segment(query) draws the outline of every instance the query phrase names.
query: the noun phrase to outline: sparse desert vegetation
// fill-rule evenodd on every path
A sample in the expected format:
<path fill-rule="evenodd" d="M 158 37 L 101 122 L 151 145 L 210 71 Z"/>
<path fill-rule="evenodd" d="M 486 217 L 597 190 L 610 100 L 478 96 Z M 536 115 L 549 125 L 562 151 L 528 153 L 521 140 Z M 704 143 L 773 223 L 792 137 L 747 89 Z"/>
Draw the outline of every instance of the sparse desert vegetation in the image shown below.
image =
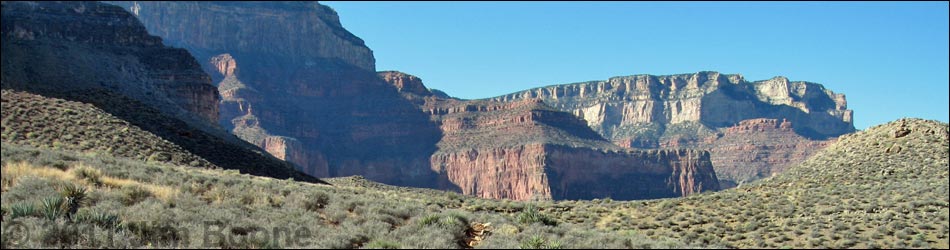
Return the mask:
<path fill-rule="evenodd" d="M 678 240 L 663 238 L 658 240 L 628 231 L 615 231 L 596 227 L 593 223 L 576 223 L 556 220 L 549 210 L 553 203 L 535 205 L 521 202 L 485 200 L 443 191 L 388 186 L 353 177 L 330 179 L 333 186 L 306 183 L 245 175 L 231 171 L 198 169 L 152 162 L 137 161 L 90 153 L 82 154 L 3 143 L 2 150 L 2 201 L 4 213 L 3 248 L 99 248 L 180 247 L 259 248 L 306 247 L 325 248 L 508 248 L 665 247 L 688 247 Z M 474 209 L 475 205 L 491 209 Z"/>
<path fill-rule="evenodd" d="M 615 201 L 608 199 L 585 201 L 545 201 L 523 202 L 482 199 L 444 191 L 389 186 L 354 177 L 327 179 L 333 186 L 312 184 L 245 175 L 230 171 L 197 169 L 152 162 L 143 162 L 90 153 L 82 154 L 3 143 L 3 225 L 21 225 L 32 230 L 25 241 L 17 230 L 3 230 L 3 248 L 62 247 L 212 247 L 231 248 L 296 247 L 342 248 L 611 248 L 727 247 L 756 248 L 946 248 L 948 239 L 947 124 L 907 119 L 849 136 L 788 173 L 734 189 L 682 198 L 641 201 Z M 894 138 L 900 129 L 913 131 L 905 136 Z M 307 237 L 292 238 L 299 231 Z"/>

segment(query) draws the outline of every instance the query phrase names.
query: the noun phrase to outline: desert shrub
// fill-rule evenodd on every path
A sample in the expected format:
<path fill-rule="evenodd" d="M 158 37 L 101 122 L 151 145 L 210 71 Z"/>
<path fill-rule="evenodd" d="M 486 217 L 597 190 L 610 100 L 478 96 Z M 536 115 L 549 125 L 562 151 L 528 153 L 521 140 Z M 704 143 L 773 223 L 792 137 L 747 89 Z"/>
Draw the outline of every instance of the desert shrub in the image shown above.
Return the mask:
<path fill-rule="evenodd" d="M 108 213 L 96 212 L 92 212 L 86 209 L 78 211 L 75 217 L 75 222 L 86 223 L 96 225 L 100 227 L 107 228 L 115 228 L 121 223 L 118 216 L 113 214 Z"/>
<path fill-rule="evenodd" d="M 371 241 L 363 248 L 372 249 L 400 249 L 400 244 L 396 242 L 387 240 L 376 239 L 376 240 Z"/>
<path fill-rule="evenodd" d="M 153 196 L 153 194 L 149 191 L 143 187 L 139 185 L 126 185 L 121 188 L 122 197 L 122 201 L 124 205 L 129 206 L 136 204 L 145 200 Z"/>
<path fill-rule="evenodd" d="M 103 175 L 100 170 L 96 169 L 83 165 L 79 165 L 71 170 L 75 178 L 86 181 L 90 184 L 97 186 L 103 186 L 102 179 Z"/>
<path fill-rule="evenodd" d="M 150 242 L 158 246 L 177 246 L 183 242 L 187 242 L 187 232 L 182 232 L 186 230 L 176 226 L 170 221 L 132 221 L 124 223 L 124 228 L 129 231 L 139 239 L 143 243 Z"/>
<path fill-rule="evenodd" d="M 313 192 L 306 195 L 304 199 L 306 199 L 302 203 L 304 209 L 311 211 L 318 211 L 326 207 L 330 202 L 330 197 L 327 193 L 316 191 L 318 192 Z"/>
<path fill-rule="evenodd" d="M 69 246 L 77 244 L 83 236 L 82 228 L 68 223 L 64 221 L 61 220 L 50 223 L 52 224 L 44 227 L 45 230 L 40 233 L 40 238 L 42 243 L 48 246 Z"/>

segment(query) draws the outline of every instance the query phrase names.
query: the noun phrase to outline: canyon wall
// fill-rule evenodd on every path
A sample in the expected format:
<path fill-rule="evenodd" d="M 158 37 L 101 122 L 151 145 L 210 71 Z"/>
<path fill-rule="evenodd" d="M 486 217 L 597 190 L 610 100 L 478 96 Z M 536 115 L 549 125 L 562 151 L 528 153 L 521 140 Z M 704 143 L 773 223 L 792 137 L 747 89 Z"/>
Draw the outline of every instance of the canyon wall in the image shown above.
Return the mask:
<path fill-rule="evenodd" d="M 442 92 L 426 88 L 417 77 L 397 72 L 374 72 L 372 52 L 357 38 L 342 28 L 335 13 L 327 7 L 312 3 L 279 3 L 114 2 L 133 11 L 149 30 L 164 37 L 167 43 L 188 49 L 211 76 L 221 95 L 219 123 L 239 137 L 264 149 L 272 155 L 293 162 L 299 170 L 318 177 L 361 175 L 371 180 L 396 185 L 437 188 L 492 198 L 527 199 L 590 198 L 617 194 L 616 198 L 672 197 L 702 191 L 718 189 L 718 183 L 691 179 L 695 176 L 715 176 L 711 169 L 688 167 L 710 165 L 700 152 L 682 157 L 653 157 L 618 148 L 589 128 L 583 120 L 534 100 L 508 103 L 493 101 L 463 101 L 450 98 Z M 612 158 L 591 173 L 580 173 L 568 168 L 584 168 L 580 163 L 550 155 L 583 155 L 591 160 Z M 590 178 L 619 176 L 639 180 L 630 183 L 650 185 L 649 194 L 631 192 L 638 188 L 619 181 L 603 186 L 590 183 Z M 597 190 L 583 191 L 577 189 L 596 186 Z M 584 181 L 584 186 L 574 186 L 574 181 Z M 613 153 L 597 154 L 608 149 Z"/>
<path fill-rule="evenodd" d="M 2 30 L 3 36 L 3 87 L 8 88 L 46 92 L 66 92 L 93 89 L 108 89 L 136 99 L 187 121 L 196 120 L 214 123 L 218 120 L 218 94 L 208 75 L 202 71 L 197 61 L 184 49 L 165 47 L 161 38 L 150 35 L 135 17 L 117 6 L 88 2 L 4 2 Z"/>
<path fill-rule="evenodd" d="M 682 150 L 676 151 L 623 149 L 611 143 L 589 128 L 584 120 L 568 113 L 559 111 L 536 99 L 508 102 L 477 100 L 468 101 L 441 97 L 434 94 L 420 95 L 422 89 L 426 89 L 419 78 L 400 72 L 380 72 L 380 77 L 395 86 L 402 86 L 402 94 L 439 123 L 443 136 L 437 145 L 439 149 L 431 156 L 431 165 L 434 171 L 444 174 L 449 182 L 463 193 L 487 198 L 523 200 L 540 199 L 588 199 L 609 197 L 624 200 L 675 197 L 720 189 L 708 152 L 700 150 Z"/>
<path fill-rule="evenodd" d="M 836 137 L 853 131 L 852 111 L 848 110 L 845 96 L 826 89 L 820 84 L 789 80 L 783 77 L 760 81 L 748 82 L 740 75 L 721 74 L 716 71 L 662 76 L 640 75 L 610 78 L 606 81 L 596 81 L 543 87 L 487 99 L 508 102 L 530 99 L 539 99 L 560 110 L 574 114 L 586 120 L 588 126 L 619 146 L 630 148 L 661 149 L 687 148 L 709 150 L 720 178 L 729 183 L 748 181 L 768 176 L 802 160 Z M 773 123 L 780 122 L 785 125 L 752 126 L 767 120 Z M 756 127 L 755 133 L 749 132 L 748 126 Z"/>
<path fill-rule="evenodd" d="M 360 39 L 342 28 L 336 13 L 328 7 L 312 2 L 244 2 L 222 3 L 200 2 L 113 2 L 136 12 L 138 17 L 149 30 L 164 37 L 166 42 L 189 50 L 211 76 L 221 94 L 219 123 L 239 137 L 264 149 L 276 157 L 295 163 L 298 170 L 320 177 L 353 175 L 358 174 L 375 181 L 403 186 L 436 187 L 440 175 L 430 169 L 429 159 L 440 136 L 440 131 L 427 115 L 401 97 L 395 88 L 376 76 L 373 53 Z"/>
<path fill-rule="evenodd" d="M 146 159 L 199 167 L 235 169 L 243 173 L 313 182 L 321 181 L 293 170 L 292 165 L 263 153 L 259 149 L 237 138 L 218 126 L 220 96 L 210 77 L 187 50 L 165 46 L 161 38 L 150 35 L 135 16 L 118 6 L 96 2 L 14 2 L 2 1 L 2 17 L 2 88 L 10 93 L 28 92 L 37 96 L 23 100 L 63 100 L 95 106 L 96 112 L 105 112 L 111 117 L 122 121 L 122 126 L 134 127 L 144 132 L 132 138 L 102 137 L 95 132 L 101 128 L 97 127 L 74 136 L 86 145 L 112 141 L 107 150 L 96 152 L 137 159 Z M 58 120 L 43 121 L 46 129 L 37 133 L 48 139 L 72 131 L 77 126 L 88 126 L 88 119 L 97 122 L 99 118 L 88 116 L 62 123 Z M 143 145 L 125 145 L 121 143 L 156 139 L 164 140 L 158 144 L 175 145 L 176 150 L 166 146 L 138 151 L 129 149 L 142 149 Z M 203 159 L 182 160 L 170 155 L 193 155 Z M 27 125 L 9 129 L 29 129 Z M 44 104 L 54 101 L 34 101 Z M 143 142 L 149 146 L 157 142 Z M 54 107 L 45 107 L 52 112 Z"/>

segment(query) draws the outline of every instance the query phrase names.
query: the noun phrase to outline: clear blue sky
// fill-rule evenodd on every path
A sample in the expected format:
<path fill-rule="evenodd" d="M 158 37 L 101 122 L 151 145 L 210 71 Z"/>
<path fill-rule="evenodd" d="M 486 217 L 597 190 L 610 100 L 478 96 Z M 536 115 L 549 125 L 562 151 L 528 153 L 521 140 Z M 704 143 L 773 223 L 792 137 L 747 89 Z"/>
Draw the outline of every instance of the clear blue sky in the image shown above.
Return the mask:
<path fill-rule="evenodd" d="M 612 76 L 689 73 L 707 70 L 742 74 L 749 80 L 761 80 L 782 75 L 790 79 L 822 83 L 827 89 L 846 94 L 858 130 L 907 116 L 948 121 L 949 92 L 948 65 L 948 2 L 549 2 L 322 2 L 337 11 L 345 28 L 363 39 L 375 54 L 378 70 L 398 70 L 421 77 L 428 87 L 442 90 L 453 96 L 470 99 L 490 97 L 546 85 L 606 79 Z"/>

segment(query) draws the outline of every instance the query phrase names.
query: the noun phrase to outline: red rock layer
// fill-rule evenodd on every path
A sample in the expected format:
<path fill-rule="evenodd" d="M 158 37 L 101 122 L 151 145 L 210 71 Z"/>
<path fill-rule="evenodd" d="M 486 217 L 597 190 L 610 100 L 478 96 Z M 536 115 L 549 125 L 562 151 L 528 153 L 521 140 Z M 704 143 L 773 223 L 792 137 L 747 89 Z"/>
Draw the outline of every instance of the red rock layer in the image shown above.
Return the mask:
<path fill-rule="evenodd" d="M 485 198 L 523 200 L 612 198 L 622 200 L 663 198 L 684 196 L 705 191 L 715 191 L 720 187 L 707 152 L 692 150 L 666 151 L 604 151 L 588 148 L 575 148 L 553 145 L 529 144 L 514 147 L 469 149 L 456 152 L 440 152 L 432 157 L 432 165 L 447 174 L 448 180 L 459 187 L 463 193 Z"/>

